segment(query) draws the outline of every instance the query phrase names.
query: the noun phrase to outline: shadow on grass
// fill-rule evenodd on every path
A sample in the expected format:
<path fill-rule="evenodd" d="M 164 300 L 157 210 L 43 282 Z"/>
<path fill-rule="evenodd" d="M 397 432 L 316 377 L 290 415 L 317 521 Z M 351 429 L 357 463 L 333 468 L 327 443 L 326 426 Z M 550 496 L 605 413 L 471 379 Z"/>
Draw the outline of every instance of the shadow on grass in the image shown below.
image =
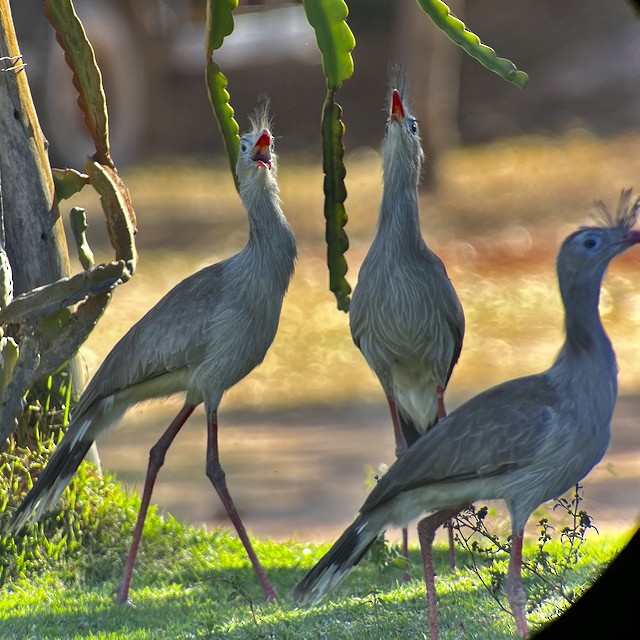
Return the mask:
<path fill-rule="evenodd" d="M 416 549 L 411 551 L 408 568 L 414 579 L 407 583 L 401 581 L 401 568 L 374 555 L 364 560 L 329 599 L 316 606 L 298 608 L 289 596 L 292 589 L 324 551 L 325 547 L 308 549 L 301 543 L 278 544 L 256 541 L 256 548 L 280 597 L 278 603 L 267 603 L 237 541 L 223 533 L 218 535 L 209 533 L 201 537 L 195 534 L 200 546 L 192 546 L 188 555 L 178 548 L 170 555 L 143 558 L 134 577 L 130 606 L 119 607 L 114 604 L 115 575 L 120 569 L 114 567 L 110 575 L 67 584 L 54 576 L 40 576 L 24 587 L 27 597 L 20 599 L 20 584 L 4 590 L 4 606 L 0 608 L 0 637 L 4 640 L 78 640 L 83 639 L 118 640 L 195 639 L 218 640 L 383 640 L 403 640 L 428 637 L 420 552 Z M 505 640 L 517 637 L 509 613 L 501 609 L 473 572 L 468 569 L 471 557 L 460 549 L 457 554 L 459 570 L 451 574 L 448 565 L 448 548 L 436 547 L 434 551 L 437 580 L 441 640 L 468 637 L 480 640 Z"/>
<path fill-rule="evenodd" d="M 266 603 L 250 566 L 227 570 L 153 567 L 134 577 L 131 606 L 118 607 L 114 603 L 113 584 L 70 586 L 50 584 L 44 579 L 36 597 L 25 607 L 17 606 L 2 618 L 2 638 L 52 640 L 91 638 L 139 640 L 203 638 L 209 640 L 314 639 L 365 639 L 422 638 L 426 632 L 425 604 L 419 552 L 411 553 L 410 568 L 415 579 L 408 583 L 401 582 L 399 568 L 392 566 L 383 567 L 367 560 L 352 573 L 336 594 L 316 607 L 297 608 L 288 595 L 307 570 L 299 566 L 269 567 L 269 574 L 281 598 L 278 603 Z M 446 587 L 440 598 L 442 638 L 469 637 L 500 639 L 512 638 L 508 618 L 479 591 L 478 584 L 464 571 L 452 576 L 447 572 L 447 550 L 436 550 L 436 561 L 440 580 Z"/>

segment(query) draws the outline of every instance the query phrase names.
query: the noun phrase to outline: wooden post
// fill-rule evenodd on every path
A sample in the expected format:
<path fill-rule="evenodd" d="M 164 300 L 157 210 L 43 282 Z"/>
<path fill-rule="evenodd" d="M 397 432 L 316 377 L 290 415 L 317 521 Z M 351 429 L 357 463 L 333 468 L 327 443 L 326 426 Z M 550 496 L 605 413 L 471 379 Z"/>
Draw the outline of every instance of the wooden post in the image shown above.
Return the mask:
<path fill-rule="evenodd" d="M 21 58 L 12 18 L 9 0 L 0 0 L 0 78 L 0 179 L 4 212 L 5 248 L 13 273 L 14 296 L 71 275 L 68 249 L 63 225 L 54 191 L 54 185 L 47 150 L 47 142 L 40 127 L 27 80 L 28 61 Z M 71 378 L 74 395 L 79 395 L 84 385 L 84 371 L 77 356 L 69 360 L 68 371 Z M 96 450 L 92 460 L 99 462 Z M 73 90 L 70 86 L 60 90 Z"/>

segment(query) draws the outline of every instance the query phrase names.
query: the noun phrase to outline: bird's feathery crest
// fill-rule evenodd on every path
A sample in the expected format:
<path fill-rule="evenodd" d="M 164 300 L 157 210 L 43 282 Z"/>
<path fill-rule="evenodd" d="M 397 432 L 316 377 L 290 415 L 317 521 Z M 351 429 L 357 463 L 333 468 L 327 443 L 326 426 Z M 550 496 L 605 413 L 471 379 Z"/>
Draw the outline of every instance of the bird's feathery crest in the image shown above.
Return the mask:
<path fill-rule="evenodd" d="M 406 70 L 400 63 L 394 63 L 389 66 L 388 70 L 389 86 L 389 95 L 395 89 L 397 90 L 403 103 L 407 102 L 408 79 Z"/>
<path fill-rule="evenodd" d="M 594 203 L 597 211 L 597 218 L 607 226 L 613 228 L 618 228 L 629 231 L 635 225 L 640 215 L 640 197 L 633 194 L 633 189 L 630 188 L 622 190 L 617 210 L 615 215 L 611 212 L 604 202 L 598 200 Z"/>
<path fill-rule="evenodd" d="M 273 124 L 273 119 L 269 113 L 270 101 L 265 96 L 251 114 L 249 116 L 249 120 L 251 128 L 251 133 L 256 134 L 260 132 L 264 129 L 271 131 Z"/>

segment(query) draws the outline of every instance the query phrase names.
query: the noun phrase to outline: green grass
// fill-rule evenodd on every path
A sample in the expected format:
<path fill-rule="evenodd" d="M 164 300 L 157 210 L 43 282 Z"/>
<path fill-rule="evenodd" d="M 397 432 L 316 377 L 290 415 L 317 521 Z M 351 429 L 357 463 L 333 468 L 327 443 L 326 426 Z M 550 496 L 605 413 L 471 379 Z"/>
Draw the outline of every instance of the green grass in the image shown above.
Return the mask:
<path fill-rule="evenodd" d="M 66 494 L 65 502 L 58 516 L 32 528 L 14 541 L 18 551 L 28 549 L 40 560 L 24 569 L 6 569 L 0 595 L 0 637 L 4 640 L 56 640 L 85 638 L 106 640 L 197 639 L 305 639 L 358 640 L 422 638 L 426 632 L 424 597 L 419 550 L 412 549 L 408 568 L 414 579 L 408 583 L 400 582 L 400 570 L 384 546 L 375 554 L 369 554 L 331 599 L 316 607 L 297 608 L 287 594 L 327 549 L 329 545 L 307 545 L 297 540 L 286 543 L 255 541 L 255 548 L 282 599 L 277 603 L 266 603 L 239 540 L 226 531 L 210 531 L 181 524 L 173 518 L 150 510 L 131 592 L 132 606 L 118 607 L 113 603 L 137 510 L 138 498 L 126 494 L 112 478 L 98 479 L 85 462 L 75 485 Z M 459 570 L 452 575 L 448 569 L 447 548 L 436 546 L 437 583 L 443 640 L 461 636 L 490 640 L 516 638 L 510 615 L 501 609 L 470 567 L 470 555 L 458 551 Z M 593 537 L 584 547 L 578 563 L 571 570 L 565 589 L 580 591 L 625 541 Z M 80 522 L 89 529 L 83 532 L 81 544 L 67 545 L 61 553 L 51 554 L 42 537 L 52 540 L 71 522 Z M 567 604 L 554 596 L 533 608 L 529 620 L 538 625 Z M 5 537 L 2 556 L 4 567 L 14 550 L 8 547 Z M 487 568 L 480 572 L 485 580 L 492 578 Z M 550 545 L 551 555 L 559 553 L 559 546 Z M 506 572 L 506 562 L 500 562 L 499 570 Z M 533 592 L 533 576 L 527 580 Z"/>

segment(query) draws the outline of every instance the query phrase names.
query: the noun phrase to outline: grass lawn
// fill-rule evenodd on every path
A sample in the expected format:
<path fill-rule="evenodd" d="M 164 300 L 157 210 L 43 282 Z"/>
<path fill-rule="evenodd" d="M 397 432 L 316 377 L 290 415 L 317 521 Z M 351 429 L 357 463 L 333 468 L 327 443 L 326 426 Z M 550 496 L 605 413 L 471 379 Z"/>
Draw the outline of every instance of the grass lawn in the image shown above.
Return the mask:
<path fill-rule="evenodd" d="M 335 640 L 388 640 L 426 637 L 424 597 L 419 551 L 412 549 L 409 568 L 414 580 L 408 583 L 400 582 L 400 569 L 379 554 L 362 562 L 332 598 L 315 607 L 297 608 L 287 594 L 329 545 L 312 546 L 295 541 L 286 544 L 257 540 L 256 548 L 281 598 L 279 602 L 266 604 L 239 541 L 224 531 L 212 531 L 184 526 L 173 519 L 150 515 L 131 592 L 132 606 L 117 607 L 114 603 L 114 590 L 117 586 L 129 535 L 117 537 L 109 548 L 91 550 L 88 557 L 71 557 L 51 569 L 3 585 L 0 601 L 0 637 L 4 640 L 73 640 L 86 639 L 117 640 L 195 639 L 224 640 L 258 639 Z M 517 637 L 509 614 L 500 607 L 470 568 L 470 556 L 460 551 L 458 555 L 460 569 L 452 575 L 448 568 L 447 549 L 441 546 L 435 550 L 442 639 L 467 638 L 497 640 Z M 594 537 L 587 545 L 578 565 L 570 570 L 566 590 L 585 584 L 625 541 Z M 553 615 L 561 602 L 555 596 L 540 606 L 535 606 L 529 618 L 534 625 Z M 481 572 L 485 580 L 491 580 L 486 569 Z"/>

